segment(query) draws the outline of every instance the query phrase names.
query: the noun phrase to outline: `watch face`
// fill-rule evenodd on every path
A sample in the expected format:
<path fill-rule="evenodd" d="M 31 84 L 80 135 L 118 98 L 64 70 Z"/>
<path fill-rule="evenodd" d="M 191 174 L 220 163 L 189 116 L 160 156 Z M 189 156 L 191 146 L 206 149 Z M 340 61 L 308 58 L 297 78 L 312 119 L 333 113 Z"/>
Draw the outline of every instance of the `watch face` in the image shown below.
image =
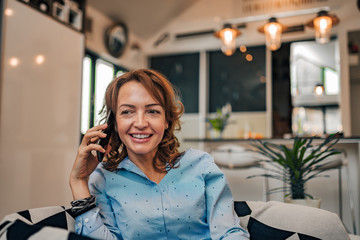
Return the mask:
<path fill-rule="evenodd" d="M 120 23 L 118 23 L 110 27 L 106 33 L 106 44 L 107 48 L 111 55 L 115 57 L 119 57 L 123 52 L 125 48 L 128 41 L 128 34 L 127 29 L 125 25 Z"/>

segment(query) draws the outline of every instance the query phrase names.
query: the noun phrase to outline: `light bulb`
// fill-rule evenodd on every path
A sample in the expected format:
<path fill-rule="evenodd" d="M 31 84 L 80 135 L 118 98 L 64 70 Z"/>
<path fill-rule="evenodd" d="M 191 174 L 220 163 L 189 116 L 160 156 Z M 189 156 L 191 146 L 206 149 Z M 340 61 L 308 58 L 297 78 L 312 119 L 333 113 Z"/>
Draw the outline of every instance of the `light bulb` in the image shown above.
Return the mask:
<path fill-rule="evenodd" d="M 307 23 L 306 25 L 312 28 L 314 28 L 315 32 L 316 43 L 322 43 L 320 44 L 326 43 L 330 41 L 331 33 L 331 29 L 338 24 L 340 20 L 339 19 L 336 15 L 332 15 L 328 13 L 329 12 L 323 10 L 319 12 L 317 17 Z"/>
<path fill-rule="evenodd" d="M 8 8 L 6 10 L 5 8 L 4 14 L 7 16 L 12 16 L 14 12 L 13 11 L 12 9 Z"/>
<path fill-rule="evenodd" d="M 221 49 L 224 54 L 228 56 L 233 55 L 236 49 L 235 38 L 236 34 L 236 30 L 235 30 L 231 28 L 226 28 L 221 35 L 222 43 Z"/>
<path fill-rule="evenodd" d="M 319 43 L 326 43 L 330 41 L 331 30 L 332 26 L 332 20 L 330 17 L 326 16 L 322 16 L 317 18 L 314 20 L 314 25 L 316 41 Z"/>
<path fill-rule="evenodd" d="M 277 20 L 272 18 L 269 21 L 264 27 L 264 31 L 266 38 L 266 45 L 270 50 L 274 51 L 280 48 L 281 44 L 281 40 L 282 26 L 276 21 Z"/>
<path fill-rule="evenodd" d="M 35 62 L 39 65 L 43 64 L 45 60 L 45 57 L 44 56 L 40 54 L 41 55 L 37 55 L 35 58 Z"/>
<path fill-rule="evenodd" d="M 229 29 L 230 30 L 226 30 L 224 33 L 224 41 L 227 42 L 231 42 L 234 38 L 233 39 L 233 34 L 231 30 Z"/>
<path fill-rule="evenodd" d="M 324 86 L 320 84 L 318 86 L 317 84 L 314 88 L 314 91 L 315 95 L 320 96 L 324 94 Z"/>
<path fill-rule="evenodd" d="M 10 66 L 15 67 L 19 65 L 19 59 L 15 57 L 11 58 L 10 58 L 9 62 Z"/>
<path fill-rule="evenodd" d="M 229 24 L 225 24 L 223 29 L 215 33 L 215 36 L 221 39 L 221 50 L 224 54 L 228 56 L 233 55 L 236 49 L 236 42 L 235 44 L 236 37 L 240 35 L 241 34 L 240 31 L 234 28 Z"/>

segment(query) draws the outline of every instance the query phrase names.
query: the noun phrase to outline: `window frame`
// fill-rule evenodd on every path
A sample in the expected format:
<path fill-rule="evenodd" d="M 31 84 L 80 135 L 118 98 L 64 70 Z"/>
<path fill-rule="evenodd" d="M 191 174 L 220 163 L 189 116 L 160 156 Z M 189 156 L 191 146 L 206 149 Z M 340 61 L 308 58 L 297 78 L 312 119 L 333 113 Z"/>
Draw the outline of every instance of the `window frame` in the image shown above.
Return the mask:
<path fill-rule="evenodd" d="M 127 68 L 123 67 L 105 59 L 94 52 L 86 48 L 83 60 L 87 57 L 90 59 L 90 80 L 89 78 L 90 84 L 90 90 L 89 101 L 90 101 L 88 114 L 90 115 L 88 117 L 87 115 L 89 129 L 95 126 L 95 96 L 96 88 L 95 90 L 96 82 L 96 64 L 97 60 L 100 60 L 112 65 L 114 71 L 113 74 L 113 79 L 116 77 L 118 72 L 121 71 L 125 72 L 129 71 Z M 84 91 L 83 90 L 84 83 L 83 82 L 84 79 L 82 79 L 82 84 L 81 91 Z M 82 112 L 82 108 L 81 111 L 81 120 L 80 125 L 82 122 L 83 117 Z M 81 139 L 82 139 L 85 133 L 81 132 Z M 81 102 L 81 108 L 83 104 Z M 80 131 L 82 131 L 82 128 L 80 128 Z M 84 68 L 83 66 L 83 70 L 84 72 Z M 83 75 L 84 77 L 84 73 L 83 71 Z M 82 96 L 82 92 L 81 93 Z"/>

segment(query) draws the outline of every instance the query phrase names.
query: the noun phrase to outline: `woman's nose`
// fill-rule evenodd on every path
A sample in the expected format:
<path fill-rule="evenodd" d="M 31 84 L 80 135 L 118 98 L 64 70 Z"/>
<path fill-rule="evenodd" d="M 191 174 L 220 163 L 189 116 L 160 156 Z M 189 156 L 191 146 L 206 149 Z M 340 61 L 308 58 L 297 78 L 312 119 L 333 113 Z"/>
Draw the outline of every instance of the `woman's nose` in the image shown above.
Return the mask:
<path fill-rule="evenodd" d="M 138 113 L 135 120 L 134 126 L 138 128 L 142 129 L 148 126 L 148 122 L 147 121 L 144 113 Z"/>

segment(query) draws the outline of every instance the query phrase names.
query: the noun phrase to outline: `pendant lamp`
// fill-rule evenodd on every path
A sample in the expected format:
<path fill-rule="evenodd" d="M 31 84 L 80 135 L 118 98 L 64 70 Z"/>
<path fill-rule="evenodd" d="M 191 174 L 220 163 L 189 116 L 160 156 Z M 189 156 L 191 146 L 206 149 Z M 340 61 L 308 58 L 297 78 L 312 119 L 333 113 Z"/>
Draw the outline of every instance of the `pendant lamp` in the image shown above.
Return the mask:
<path fill-rule="evenodd" d="M 274 51 L 280 48 L 281 46 L 281 35 L 284 28 L 284 26 L 282 24 L 278 23 L 276 18 L 270 18 L 268 21 L 268 23 L 258 29 L 258 31 L 265 34 L 267 48 L 273 51 Z"/>
<path fill-rule="evenodd" d="M 339 19 L 335 15 L 331 15 L 326 11 L 319 11 L 318 16 L 306 24 L 310 27 L 315 29 L 315 34 L 316 42 L 321 43 L 321 44 L 326 43 L 330 41 L 331 33 L 331 28 L 339 23 Z"/>
<path fill-rule="evenodd" d="M 236 42 L 235 44 L 236 37 L 240 36 L 241 34 L 241 32 L 236 28 L 231 25 L 232 24 L 226 23 L 221 30 L 215 32 L 214 35 L 221 40 L 222 44 L 221 45 L 221 50 L 225 55 L 229 56 L 233 55 L 236 49 Z"/>

